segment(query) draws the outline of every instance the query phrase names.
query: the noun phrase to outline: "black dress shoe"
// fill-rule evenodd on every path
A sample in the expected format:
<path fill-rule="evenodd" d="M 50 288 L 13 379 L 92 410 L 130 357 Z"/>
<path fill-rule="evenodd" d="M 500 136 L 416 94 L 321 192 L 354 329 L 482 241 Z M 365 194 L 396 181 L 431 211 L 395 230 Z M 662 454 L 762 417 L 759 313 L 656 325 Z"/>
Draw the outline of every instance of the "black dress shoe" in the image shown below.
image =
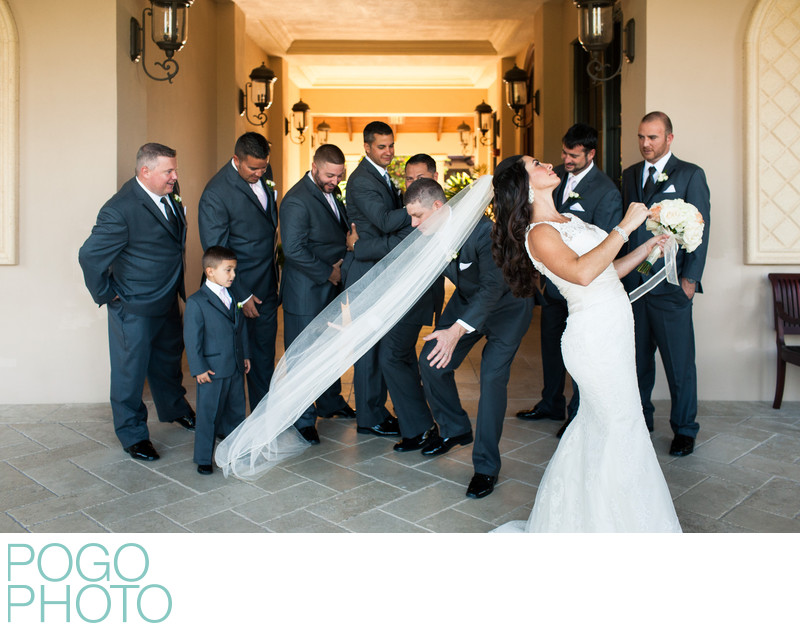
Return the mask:
<path fill-rule="evenodd" d="M 400 436 L 399 426 L 396 418 L 392 417 L 378 424 L 371 427 L 367 427 L 357 426 L 357 433 L 367 434 L 370 433 L 379 436 Z"/>
<path fill-rule="evenodd" d="M 199 464 L 197 468 L 197 472 L 202 475 L 211 475 L 213 472 L 213 468 L 211 464 Z"/>
<path fill-rule="evenodd" d="M 404 438 L 393 446 L 394 451 L 401 452 L 408 452 L 418 450 L 424 447 L 426 443 L 435 441 L 438 437 L 438 427 L 434 424 L 430 429 L 423 433 L 414 437 L 408 438 Z"/>
<path fill-rule="evenodd" d="M 304 439 L 311 444 L 320 444 L 320 439 L 316 428 L 312 426 L 300 428 L 298 430 Z"/>
<path fill-rule="evenodd" d="M 693 437 L 682 435 L 675 435 L 670 448 L 669 454 L 675 456 L 681 457 L 693 453 L 695 440 Z"/>
<path fill-rule="evenodd" d="M 444 438 L 437 436 L 426 443 L 423 447 L 421 453 L 424 456 L 436 456 L 444 454 L 457 445 L 467 445 L 473 442 L 473 433 L 471 431 L 452 437 Z"/>
<path fill-rule="evenodd" d="M 546 411 L 544 411 L 537 407 L 535 407 L 529 410 L 522 410 L 516 413 L 517 418 L 528 421 L 549 420 L 554 420 L 558 421 L 566 419 L 565 412 L 557 413 L 553 413 Z"/>
<path fill-rule="evenodd" d="M 160 457 L 153 446 L 150 440 L 142 440 L 124 449 L 132 458 L 147 461 L 151 461 L 158 460 Z"/>
<path fill-rule="evenodd" d="M 569 419 L 563 424 L 557 432 L 556 435 L 557 438 L 561 438 L 572 421 L 572 419 Z"/>
<path fill-rule="evenodd" d="M 470 482 L 466 494 L 466 496 L 471 498 L 478 499 L 486 496 L 492 493 L 498 477 L 484 474 L 475 473 Z"/>
<path fill-rule="evenodd" d="M 195 417 L 189 415 L 185 415 L 180 417 L 166 421 L 161 422 L 177 423 L 186 429 L 190 431 L 194 431 L 196 422 Z"/>
<path fill-rule="evenodd" d="M 328 419 L 337 417 L 349 420 L 356 419 L 356 412 L 347 404 L 346 404 L 339 409 L 332 412 L 326 415 L 321 415 L 320 418 Z"/>

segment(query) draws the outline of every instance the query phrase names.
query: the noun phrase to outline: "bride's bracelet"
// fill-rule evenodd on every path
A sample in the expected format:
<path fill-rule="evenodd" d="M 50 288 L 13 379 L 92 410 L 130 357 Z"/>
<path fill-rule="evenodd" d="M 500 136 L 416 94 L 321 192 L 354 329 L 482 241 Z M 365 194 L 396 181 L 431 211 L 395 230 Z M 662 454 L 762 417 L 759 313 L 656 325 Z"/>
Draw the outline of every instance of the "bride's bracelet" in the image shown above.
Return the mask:
<path fill-rule="evenodd" d="M 629 239 L 628 235 L 625 232 L 619 225 L 618 225 L 613 228 L 613 231 L 615 231 L 620 234 L 621 238 L 622 237 L 623 241 L 627 243 Z"/>

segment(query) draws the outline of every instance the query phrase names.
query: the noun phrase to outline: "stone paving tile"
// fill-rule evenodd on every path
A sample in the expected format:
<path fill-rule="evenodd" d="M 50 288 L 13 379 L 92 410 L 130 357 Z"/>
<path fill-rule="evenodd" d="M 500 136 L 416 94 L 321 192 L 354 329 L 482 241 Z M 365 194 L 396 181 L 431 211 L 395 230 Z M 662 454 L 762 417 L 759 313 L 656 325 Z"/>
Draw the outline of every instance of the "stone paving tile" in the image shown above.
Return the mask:
<path fill-rule="evenodd" d="M 428 459 L 419 465 L 415 467 L 415 470 L 427 473 L 436 477 L 450 481 L 462 486 L 465 490 L 474 472 L 471 462 L 469 464 L 452 459 L 447 455 Z"/>
<path fill-rule="evenodd" d="M 481 519 L 455 509 L 447 509 L 421 521 L 419 525 L 436 532 L 457 533 L 484 533 L 494 528 L 494 525 Z"/>
<path fill-rule="evenodd" d="M 521 506 L 532 502 L 536 494 L 536 489 L 515 480 L 500 481 L 496 486 L 492 494 L 480 499 L 472 499 L 458 506 L 458 510 L 489 523 L 499 515 L 505 515 Z"/>
<path fill-rule="evenodd" d="M 0 442 L 0 461 L 4 461 L 47 451 L 46 447 L 16 432 L 14 433 L 20 438 L 15 442 Z"/>
<path fill-rule="evenodd" d="M 55 462 L 64 461 L 97 450 L 101 445 L 94 441 L 88 439 L 67 446 L 63 446 L 31 454 L 16 456 L 8 459 L 7 462 L 16 468 L 24 472 L 34 469 L 46 466 Z"/>
<path fill-rule="evenodd" d="M 260 524 L 283 515 L 322 501 L 336 494 L 333 490 L 313 482 L 308 481 L 238 506 L 235 511 L 251 521 Z"/>
<path fill-rule="evenodd" d="M 783 517 L 770 512 L 760 510 L 745 503 L 738 506 L 724 516 L 723 521 L 755 532 L 766 533 L 800 533 L 800 520 Z"/>
<path fill-rule="evenodd" d="M 169 505 L 194 495 L 192 491 L 176 483 L 169 482 L 157 487 L 151 488 L 141 492 L 129 495 L 85 509 L 85 513 L 102 524 L 118 521 L 123 518 L 137 515 Z"/>
<path fill-rule="evenodd" d="M 361 435 L 356 432 L 356 420 L 336 420 L 318 419 L 316 426 L 322 441 L 329 440 L 335 441 L 341 445 L 353 445 L 357 443 Z"/>
<path fill-rule="evenodd" d="M 250 483 L 269 492 L 273 493 L 289 487 L 294 486 L 303 482 L 304 478 L 288 471 L 284 467 L 276 466 L 269 470 L 261 477 Z"/>
<path fill-rule="evenodd" d="M 342 467 L 320 458 L 315 459 L 287 468 L 299 476 L 341 492 L 369 483 L 373 479 L 347 468 Z"/>
<path fill-rule="evenodd" d="M 70 428 L 60 423 L 43 421 L 38 423 L 29 423 L 12 425 L 12 427 L 22 434 L 42 445 L 48 448 L 66 446 L 85 441 L 86 437 Z"/>
<path fill-rule="evenodd" d="M 168 480 L 162 475 L 142 465 L 138 461 L 128 458 L 127 460 L 106 464 L 96 467 L 87 467 L 88 471 L 102 480 L 124 491 L 129 494 L 134 493 L 165 484 Z"/>
<path fill-rule="evenodd" d="M 101 525 L 81 512 L 75 512 L 52 520 L 40 523 L 30 527 L 30 531 L 36 533 L 101 533 L 109 531 Z"/>
<path fill-rule="evenodd" d="M 351 532 L 360 533 L 412 533 L 431 532 L 417 525 L 389 514 L 380 509 L 375 509 L 360 514 L 341 523 L 341 526 Z"/>
<path fill-rule="evenodd" d="M 695 448 L 694 453 L 696 457 L 703 458 L 723 463 L 730 463 L 745 454 L 751 451 L 759 445 L 759 442 L 735 436 L 723 434 L 718 434 Z"/>
<path fill-rule="evenodd" d="M 158 511 L 179 524 L 186 524 L 209 516 L 224 510 L 230 509 L 266 496 L 266 492 L 257 486 L 241 483 L 233 484 L 198 495 L 193 496 L 160 508 Z"/>
<path fill-rule="evenodd" d="M 715 519 L 687 510 L 677 510 L 677 513 L 681 527 L 684 533 L 746 533 L 751 531 L 738 525 Z"/>
<path fill-rule="evenodd" d="M 68 461 L 62 460 L 56 460 L 46 465 L 26 470 L 25 474 L 54 493 L 61 495 L 67 495 L 75 489 L 92 485 L 98 482 L 97 477 Z"/>
<path fill-rule="evenodd" d="M 718 478 L 743 485 L 752 489 L 762 486 L 772 475 L 749 467 L 739 465 L 743 460 L 750 457 L 749 454 L 729 465 L 702 458 L 697 458 L 692 455 L 680 458 L 673 458 L 671 463 L 676 467 Z"/>
<path fill-rule="evenodd" d="M 674 503 L 679 516 L 684 512 L 690 512 L 705 516 L 716 520 L 742 502 L 753 490 L 743 485 L 713 477 L 709 478 L 690 489 L 676 499 Z"/>
<path fill-rule="evenodd" d="M 190 532 L 158 512 L 152 511 L 107 524 L 108 529 L 112 532 L 119 533 L 183 533 Z"/>
<path fill-rule="evenodd" d="M 18 521 L 27 526 L 54 519 L 61 515 L 76 512 L 95 505 L 121 497 L 124 493 L 121 490 L 99 481 L 95 484 L 81 488 L 77 492 L 62 496 L 56 496 L 33 503 L 7 510 L 8 514 Z"/>
<path fill-rule="evenodd" d="M 751 451 L 753 455 L 779 461 L 792 462 L 800 455 L 800 435 L 797 438 L 783 435 L 775 435 L 767 440 Z"/>
<path fill-rule="evenodd" d="M 464 487 L 445 481 L 441 481 L 429 487 L 407 495 L 384 505 L 381 510 L 410 522 L 418 523 L 422 520 L 446 509 L 467 501 Z"/>
<path fill-rule="evenodd" d="M 775 477 L 756 491 L 741 504 L 764 511 L 789 518 L 795 518 L 800 512 L 800 483 Z"/>
<path fill-rule="evenodd" d="M 69 425 L 75 431 L 90 439 L 94 440 L 109 448 L 112 448 L 128 457 L 122 449 L 122 447 L 116 435 L 110 415 L 106 421 L 96 421 L 74 422 Z"/>
<path fill-rule="evenodd" d="M 273 532 L 290 533 L 340 533 L 347 532 L 347 530 L 305 510 L 300 510 L 266 522 L 264 526 Z"/>
<path fill-rule="evenodd" d="M 202 475 L 197 472 L 197 466 L 194 462 L 187 460 L 183 460 L 158 469 L 158 474 L 163 477 L 164 476 L 181 484 L 199 493 L 204 493 L 230 484 L 231 482 L 225 479 L 220 470 L 214 465 L 214 473 L 210 475 Z"/>
<path fill-rule="evenodd" d="M 223 512 L 192 522 L 186 525 L 187 528 L 196 533 L 258 533 L 267 532 L 266 529 L 251 521 L 232 511 L 223 511 Z"/>
<path fill-rule="evenodd" d="M 363 435 L 359 435 L 359 441 L 357 444 L 343 448 L 325 455 L 325 459 L 341 466 L 348 467 L 352 467 L 359 463 L 385 454 L 392 451 L 392 445 L 397 441 L 396 437 L 382 437 Z"/>
<path fill-rule="evenodd" d="M 46 421 L 71 422 L 102 422 L 113 428 L 113 417 L 110 403 L 80 404 L 68 403 L 60 406 L 46 417 Z"/>
<path fill-rule="evenodd" d="M 508 479 L 513 479 L 532 486 L 538 487 L 545 470 L 544 466 L 533 465 L 527 462 L 508 457 L 502 459 L 502 467 L 499 476 L 499 480 Z"/>
<path fill-rule="evenodd" d="M 0 506 L 7 511 L 22 506 L 42 501 L 51 498 L 56 497 L 56 494 L 41 485 L 29 480 L 28 483 L 25 483 L 8 490 L 0 491 Z"/>
<path fill-rule="evenodd" d="M 788 478 L 796 481 L 800 481 L 800 465 L 775 460 L 754 454 L 755 453 L 748 453 L 734 463 L 740 467 L 769 474 Z"/>
<path fill-rule="evenodd" d="M 377 507 L 381 507 L 404 494 L 401 490 L 383 483 L 376 481 L 338 495 L 332 498 L 307 507 L 309 511 L 332 522 L 337 524 Z"/>
<path fill-rule="evenodd" d="M 708 478 L 708 474 L 694 471 L 681 467 L 676 464 L 671 463 L 662 466 L 662 471 L 665 477 L 673 499 Z"/>
<path fill-rule="evenodd" d="M 788 423 L 789 418 L 785 423 L 773 418 L 750 418 L 742 422 L 743 426 L 759 429 L 797 438 L 800 437 L 800 427 Z"/>
<path fill-rule="evenodd" d="M 402 490 L 412 492 L 433 484 L 437 481 L 435 477 L 411 467 L 398 464 L 387 458 L 373 458 L 373 459 L 355 464 L 352 468 L 365 475 L 396 487 Z"/>
<path fill-rule="evenodd" d="M 40 421 L 63 406 L 65 404 L 20 404 L 16 405 L 8 404 L 2 404 L 0 407 L 0 423 L 15 423 L 23 421 Z"/>
<path fill-rule="evenodd" d="M 29 531 L 20 524 L 6 514 L 0 513 L 0 533 L 11 534 L 22 533 L 26 533 Z"/>
<path fill-rule="evenodd" d="M 554 437 L 547 437 L 538 440 L 527 445 L 509 451 L 506 455 L 509 457 L 536 465 L 545 466 L 549 461 L 555 451 L 558 444 L 558 439 Z"/>

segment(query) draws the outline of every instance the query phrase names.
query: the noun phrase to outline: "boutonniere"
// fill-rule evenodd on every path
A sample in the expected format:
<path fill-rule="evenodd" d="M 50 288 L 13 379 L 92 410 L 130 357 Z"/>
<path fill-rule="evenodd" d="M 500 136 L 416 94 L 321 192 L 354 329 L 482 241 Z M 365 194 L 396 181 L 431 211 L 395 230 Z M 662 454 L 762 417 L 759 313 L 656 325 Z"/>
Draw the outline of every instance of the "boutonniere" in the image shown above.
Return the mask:
<path fill-rule="evenodd" d="M 276 185 L 274 181 L 266 179 L 264 179 L 263 182 L 266 187 L 271 191 L 274 191 Z"/>
<path fill-rule="evenodd" d="M 243 309 L 243 302 L 237 302 L 236 305 L 236 310 L 239 311 Z"/>
<path fill-rule="evenodd" d="M 582 199 L 581 195 L 573 191 L 568 194 L 568 199 L 571 199 L 578 200 Z"/>
<path fill-rule="evenodd" d="M 459 255 L 459 251 L 454 251 L 449 255 L 449 259 L 452 260 L 453 260 L 457 259 Z"/>
<path fill-rule="evenodd" d="M 670 178 L 666 172 L 661 172 L 658 177 L 657 179 L 657 183 L 661 183 L 666 181 Z"/>
<path fill-rule="evenodd" d="M 179 195 L 175 194 L 172 195 L 172 196 L 175 202 L 182 205 L 182 199 Z"/>

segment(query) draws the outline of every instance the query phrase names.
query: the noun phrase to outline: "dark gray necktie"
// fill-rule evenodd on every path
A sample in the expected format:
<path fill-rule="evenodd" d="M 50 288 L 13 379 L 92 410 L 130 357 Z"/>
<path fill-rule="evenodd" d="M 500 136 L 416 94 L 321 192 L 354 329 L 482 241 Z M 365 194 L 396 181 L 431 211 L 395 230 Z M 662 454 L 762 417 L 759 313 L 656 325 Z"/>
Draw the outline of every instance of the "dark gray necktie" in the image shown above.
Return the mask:
<path fill-rule="evenodd" d="M 160 199 L 166 211 L 166 217 L 171 227 L 177 231 L 178 229 L 178 221 L 173 208 L 166 196 Z"/>
<path fill-rule="evenodd" d="M 655 181 L 654 179 L 656 171 L 657 170 L 655 166 L 649 166 L 649 174 L 643 188 L 644 198 L 647 199 L 653 192 L 655 188 Z"/>

